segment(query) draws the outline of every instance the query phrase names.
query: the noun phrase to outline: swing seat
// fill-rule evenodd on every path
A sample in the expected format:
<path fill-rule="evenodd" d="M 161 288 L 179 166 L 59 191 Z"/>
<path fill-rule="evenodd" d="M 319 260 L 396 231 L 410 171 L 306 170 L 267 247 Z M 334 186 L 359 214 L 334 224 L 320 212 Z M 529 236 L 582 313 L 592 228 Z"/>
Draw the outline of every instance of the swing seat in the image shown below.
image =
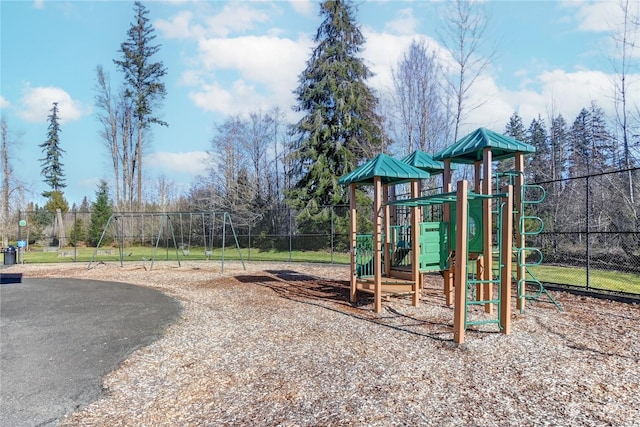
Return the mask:
<path fill-rule="evenodd" d="M 205 253 L 206 257 L 211 257 L 212 253 L 212 251 L 206 250 Z"/>

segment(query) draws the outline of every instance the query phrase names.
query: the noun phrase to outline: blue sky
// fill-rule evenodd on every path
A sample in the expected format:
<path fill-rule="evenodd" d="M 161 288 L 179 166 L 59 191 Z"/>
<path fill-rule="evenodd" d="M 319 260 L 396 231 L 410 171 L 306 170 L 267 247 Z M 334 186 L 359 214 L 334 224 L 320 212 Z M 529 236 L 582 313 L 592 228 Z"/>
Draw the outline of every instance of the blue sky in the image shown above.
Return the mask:
<path fill-rule="evenodd" d="M 144 160 L 149 184 L 162 175 L 174 181 L 179 192 L 204 170 L 203 163 L 215 128 L 228 114 L 243 114 L 279 106 L 290 115 L 298 74 L 304 69 L 320 19 L 317 1 L 146 1 L 161 49 L 157 57 L 169 69 L 165 81 L 168 94 L 159 115 L 170 124 L 168 128 L 156 127 Z M 14 140 L 12 164 L 16 176 L 33 191 L 26 199 L 42 203 L 41 192 L 47 189 L 40 174 L 42 152 L 38 145 L 46 140 L 47 117 L 53 101 L 59 102 L 62 131 L 61 139 L 67 184 L 65 194 L 70 204 L 79 203 L 85 195 L 92 201 L 100 178 L 111 179 L 107 153 L 101 141 L 94 107 L 95 67 L 101 63 L 110 74 L 112 86 L 118 87 L 120 76 L 112 64 L 133 18 L 133 2 L 116 1 L 0 1 L 1 50 L 0 75 L 0 106 Z M 490 100 L 465 117 L 465 129 L 469 131 L 481 126 L 501 131 L 514 110 L 522 116 L 526 125 L 539 114 L 548 121 L 549 113 L 562 113 L 570 124 L 580 110 L 594 100 L 608 113 L 613 113 L 611 80 L 613 51 L 608 32 L 619 19 L 617 1 L 482 1 L 490 19 L 486 45 L 495 49 L 497 57 L 474 87 L 472 98 Z M 391 70 L 413 38 L 421 38 L 446 61 L 448 54 L 438 41 L 438 25 L 445 15 L 447 1 L 414 1 L 358 1 L 357 17 L 367 41 L 363 56 L 376 76 L 369 81 L 383 99 L 391 88 Z M 629 92 L 637 104 L 640 89 Z"/>

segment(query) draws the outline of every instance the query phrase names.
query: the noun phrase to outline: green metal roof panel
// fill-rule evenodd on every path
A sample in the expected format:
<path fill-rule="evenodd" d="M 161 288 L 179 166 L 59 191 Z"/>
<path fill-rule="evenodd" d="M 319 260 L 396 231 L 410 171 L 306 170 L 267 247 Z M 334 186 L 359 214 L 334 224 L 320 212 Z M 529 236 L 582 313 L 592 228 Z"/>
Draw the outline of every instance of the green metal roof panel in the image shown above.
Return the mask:
<path fill-rule="evenodd" d="M 374 177 L 380 177 L 383 184 L 401 183 L 417 179 L 427 179 L 430 175 L 426 172 L 403 162 L 385 154 L 381 153 L 353 171 L 345 175 L 339 179 L 339 184 L 344 186 L 352 184 L 373 184 Z"/>
<path fill-rule="evenodd" d="M 443 173 L 444 169 L 444 162 L 434 160 L 429 154 L 421 150 L 417 150 L 403 158 L 402 161 L 410 165 L 430 173 L 431 174 L 436 174 Z"/>
<path fill-rule="evenodd" d="M 514 157 L 516 153 L 535 153 L 535 147 L 507 136 L 492 131 L 484 128 L 480 128 L 475 131 L 457 141 L 457 142 L 449 147 L 433 156 L 434 160 L 442 161 L 448 159 L 456 163 L 472 163 L 483 160 L 483 151 L 486 147 L 491 149 L 493 160 L 500 160 Z"/>

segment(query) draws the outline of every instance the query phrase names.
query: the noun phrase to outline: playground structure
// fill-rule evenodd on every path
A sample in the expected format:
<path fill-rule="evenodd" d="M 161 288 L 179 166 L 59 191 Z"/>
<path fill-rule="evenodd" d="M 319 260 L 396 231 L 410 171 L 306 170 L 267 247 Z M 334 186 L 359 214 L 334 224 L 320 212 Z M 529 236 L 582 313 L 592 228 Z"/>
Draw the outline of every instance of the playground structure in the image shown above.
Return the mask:
<path fill-rule="evenodd" d="M 105 225 L 93 255 L 86 269 L 91 269 L 98 254 L 105 251 L 103 242 L 112 242 L 112 246 L 117 245 L 119 262 L 122 268 L 125 259 L 132 260 L 150 261 L 150 269 L 153 269 L 160 246 L 166 249 L 166 260 L 169 260 L 169 253 L 175 253 L 175 261 L 179 267 L 181 259 L 212 259 L 214 250 L 220 242 L 221 254 L 221 269 L 223 273 L 228 230 L 232 234 L 239 258 L 246 271 L 244 261 L 230 214 L 226 212 L 172 212 L 168 213 L 116 213 L 111 215 Z M 145 255 L 135 256 L 136 249 L 142 247 L 153 247 L 153 254 L 148 260 Z M 199 254 L 194 253 L 196 247 L 203 252 Z"/>
<path fill-rule="evenodd" d="M 339 180 L 341 184 L 350 188 L 350 229 L 351 271 L 350 300 L 355 303 L 358 292 L 373 294 L 375 311 L 380 313 L 382 297 L 394 295 L 411 295 L 413 305 L 418 306 L 424 273 L 440 272 L 444 279 L 444 292 L 447 305 L 454 305 L 454 342 L 463 343 L 465 331 L 471 325 L 496 324 L 502 333 L 510 334 L 512 283 L 516 284 L 516 308 L 524 312 L 526 301 L 536 299 L 545 293 L 560 310 L 557 303 L 532 273 L 529 267 L 541 264 L 542 254 L 539 249 L 526 246 L 526 236 L 540 233 L 545 228 L 541 218 L 526 215 L 526 206 L 544 201 L 544 189 L 525 184 L 524 155 L 536 152 L 534 147 L 511 138 L 480 128 L 434 156 L 418 151 L 400 161 L 382 153 Z M 358 234 L 356 188 L 363 185 L 373 185 L 373 234 Z M 452 171 L 456 163 L 474 165 L 473 189 L 465 179 L 458 182 L 453 192 Z M 421 195 L 420 181 L 434 174 L 442 174 L 442 194 Z M 514 170 L 493 174 L 493 162 L 514 158 Z M 410 185 L 410 198 L 396 200 L 394 186 L 399 184 Z M 470 306 L 480 306 L 487 315 L 471 319 Z M 403 210 L 408 221 L 402 222 L 403 215 L 398 215 L 398 209 Z M 433 217 L 434 207 L 439 208 L 439 218 Z M 531 192 L 538 192 L 538 198 L 530 199 Z"/>

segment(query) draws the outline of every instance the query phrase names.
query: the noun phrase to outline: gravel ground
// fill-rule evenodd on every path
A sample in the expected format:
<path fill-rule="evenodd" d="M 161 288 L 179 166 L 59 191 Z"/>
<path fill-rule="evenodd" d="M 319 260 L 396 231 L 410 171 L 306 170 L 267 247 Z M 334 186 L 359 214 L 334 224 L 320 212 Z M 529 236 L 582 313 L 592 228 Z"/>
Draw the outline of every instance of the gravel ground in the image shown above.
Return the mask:
<path fill-rule="evenodd" d="M 224 274 L 217 263 L 170 264 L 134 265 L 99 264 L 87 271 L 85 264 L 15 265 L 2 272 L 23 274 L 27 277 L 66 277 L 120 281 L 159 289 L 183 303 L 182 318 L 168 329 L 162 339 L 133 353 L 119 368 L 105 376 L 103 397 L 65 419 L 63 426 L 346 426 L 640 426 L 640 306 L 558 292 L 552 294 L 564 306 L 563 313 L 542 300 L 521 314 L 514 309 L 511 335 L 498 334 L 496 326 L 487 325 L 467 330 L 465 345 L 456 345 L 452 340 L 453 311 L 445 305 L 439 276 L 428 276 L 419 307 L 412 307 L 410 298 L 392 298 L 383 302 L 383 313 L 374 313 L 371 299 L 364 295 L 354 306 L 348 302 L 348 268 L 341 266 L 294 264 L 248 263 L 245 271 L 239 263 L 225 263 Z"/>

